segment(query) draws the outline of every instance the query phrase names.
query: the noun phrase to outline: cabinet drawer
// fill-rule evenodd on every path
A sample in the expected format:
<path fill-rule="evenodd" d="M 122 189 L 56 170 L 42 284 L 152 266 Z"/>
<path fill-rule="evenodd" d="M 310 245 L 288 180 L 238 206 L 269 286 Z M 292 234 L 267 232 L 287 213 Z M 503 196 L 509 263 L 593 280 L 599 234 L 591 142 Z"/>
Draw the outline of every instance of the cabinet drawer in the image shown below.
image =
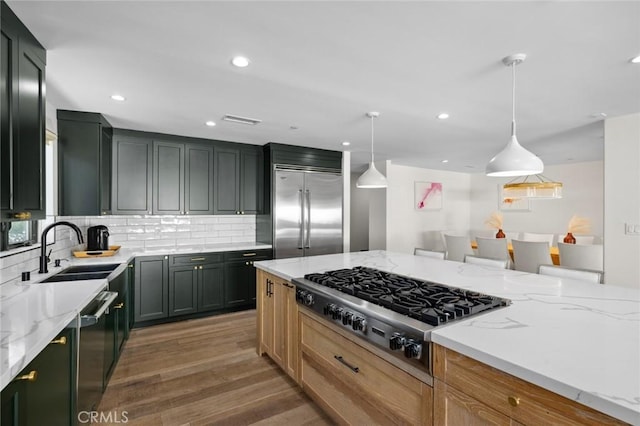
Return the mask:
<path fill-rule="evenodd" d="M 448 385 L 481 402 L 512 419 L 525 424 L 585 425 L 625 424 L 615 419 L 569 399 L 515 377 L 448 349 L 438 345 L 434 345 L 434 376 L 443 381 Z"/>
<path fill-rule="evenodd" d="M 248 250 L 228 252 L 224 252 L 224 261 L 247 260 L 261 260 L 270 259 L 272 256 L 272 250 L 268 249 L 261 250 Z"/>
<path fill-rule="evenodd" d="M 432 389 L 427 385 L 356 344 L 339 335 L 311 317 L 301 313 L 301 347 L 303 356 L 302 377 L 303 386 L 308 386 L 322 398 L 330 398 L 324 403 L 333 404 L 335 392 L 328 389 L 334 387 L 341 390 L 341 397 L 347 396 L 351 403 L 365 411 L 370 418 L 354 419 L 344 419 L 351 423 L 370 423 L 431 424 Z M 314 386 L 318 373 L 327 376 L 329 382 L 320 386 Z M 340 414 L 343 410 L 337 409 Z"/>
<path fill-rule="evenodd" d="M 218 253 L 196 253 L 188 255 L 174 255 L 170 256 L 169 265 L 170 267 L 174 266 L 191 265 L 198 265 L 208 263 L 215 263 L 222 262 L 224 257 L 222 252 Z"/>

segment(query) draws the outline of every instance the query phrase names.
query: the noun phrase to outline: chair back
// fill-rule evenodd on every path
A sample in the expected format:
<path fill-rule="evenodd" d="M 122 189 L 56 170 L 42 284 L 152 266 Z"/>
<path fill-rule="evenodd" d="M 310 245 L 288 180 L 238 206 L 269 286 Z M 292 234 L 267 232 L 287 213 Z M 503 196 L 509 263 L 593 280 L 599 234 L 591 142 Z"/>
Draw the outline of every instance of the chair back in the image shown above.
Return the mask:
<path fill-rule="evenodd" d="M 507 259 L 493 259 L 470 255 L 466 255 L 463 262 L 467 263 L 501 269 L 507 269 L 509 262 Z"/>
<path fill-rule="evenodd" d="M 473 249 L 471 247 L 470 237 L 466 236 L 455 236 L 446 234 L 444 235 L 446 243 L 446 259 L 456 261 L 463 262 L 466 254 L 474 255 Z"/>
<path fill-rule="evenodd" d="M 603 245 L 590 245 L 574 244 L 558 243 L 560 261 L 560 265 L 576 269 L 585 269 L 599 271 L 603 271 Z"/>
<path fill-rule="evenodd" d="M 478 250 L 478 257 L 493 259 L 510 260 L 508 249 L 508 243 L 506 238 L 488 238 L 476 237 L 476 239 Z"/>
<path fill-rule="evenodd" d="M 553 264 L 549 250 L 549 244 L 545 241 L 531 241 L 513 240 L 512 242 L 514 259 L 514 269 L 521 271 L 533 273 L 538 273 L 539 265 L 549 264 Z"/>
<path fill-rule="evenodd" d="M 434 251 L 420 248 L 415 248 L 414 251 L 414 255 L 419 256 L 427 257 L 437 259 L 444 260 L 445 258 L 445 252 L 438 251 Z"/>
<path fill-rule="evenodd" d="M 521 240 L 523 241 L 540 242 L 542 241 L 547 242 L 549 247 L 553 246 L 554 234 L 546 234 L 530 233 L 524 232 L 523 231 Z"/>
<path fill-rule="evenodd" d="M 568 278 L 591 282 L 594 283 L 602 283 L 602 274 L 600 271 L 596 271 L 584 269 L 576 269 L 553 265 L 540 265 L 539 270 L 539 274 L 564 278 Z"/>

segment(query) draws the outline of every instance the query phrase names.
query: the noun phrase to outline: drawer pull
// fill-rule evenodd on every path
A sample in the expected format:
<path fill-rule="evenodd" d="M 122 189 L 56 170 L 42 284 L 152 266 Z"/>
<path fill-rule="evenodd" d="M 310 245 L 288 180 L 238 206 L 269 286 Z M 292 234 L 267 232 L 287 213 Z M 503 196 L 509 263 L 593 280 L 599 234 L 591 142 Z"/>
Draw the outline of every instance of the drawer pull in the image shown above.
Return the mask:
<path fill-rule="evenodd" d="M 256 256 L 256 253 L 254 252 L 252 253 L 243 253 L 243 257 L 247 257 Z"/>
<path fill-rule="evenodd" d="M 520 403 L 520 399 L 519 397 L 509 396 L 508 399 L 509 404 L 514 407 L 517 407 Z"/>
<path fill-rule="evenodd" d="M 112 308 L 117 309 L 122 309 L 124 307 L 124 303 L 120 303 L 113 306 L 115 307 Z"/>
<path fill-rule="evenodd" d="M 31 213 L 29 212 L 19 212 L 14 214 L 14 218 L 22 220 L 31 219 Z"/>
<path fill-rule="evenodd" d="M 292 285 L 287 283 L 288 282 L 283 282 L 282 284 L 287 287 L 290 288 L 296 288 Z"/>
<path fill-rule="evenodd" d="M 66 345 L 67 341 L 67 340 L 66 336 L 62 336 L 61 338 L 55 339 L 50 342 L 50 344 L 55 344 Z"/>
<path fill-rule="evenodd" d="M 346 366 L 354 372 L 357 373 L 359 372 L 359 368 L 352 365 L 345 361 L 342 356 L 334 355 L 334 358 L 344 365 Z"/>
<path fill-rule="evenodd" d="M 191 258 L 191 261 L 204 261 L 205 259 L 205 257 L 198 257 L 194 258 Z"/>
<path fill-rule="evenodd" d="M 17 377 L 13 380 L 18 381 L 22 381 L 22 380 L 31 382 L 35 382 L 37 379 L 37 375 L 38 375 L 36 370 L 32 370 L 27 374 L 20 376 Z"/>

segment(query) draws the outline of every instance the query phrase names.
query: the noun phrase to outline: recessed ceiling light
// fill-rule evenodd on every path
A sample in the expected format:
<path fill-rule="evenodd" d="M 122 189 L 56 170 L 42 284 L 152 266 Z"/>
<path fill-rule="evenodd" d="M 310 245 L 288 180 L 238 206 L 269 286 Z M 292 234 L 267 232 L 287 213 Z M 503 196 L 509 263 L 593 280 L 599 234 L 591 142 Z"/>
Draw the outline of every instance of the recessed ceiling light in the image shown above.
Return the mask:
<path fill-rule="evenodd" d="M 111 96 L 111 99 L 117 101 L 124 101 L 127 99 L 123 96 L 118 94 L 115 94 Z"/>
<path fill-rule="evenodd" d="M 445 119 L 449 118 L 449 114 L 447 113 L 441 113 L 436 117 L 441 120 L 445 120 Z"/>
<path fill-rule="evenodd" d="M 204 124 L 207 126 L 211 127 L 216 126 L 216 123 L 213 121 L 208 121 Z"/>
<path fill-rule="evenodd" d="M 342 144 L 344 146 L 349 146 L 350 144 L 350 142 L 348 141 L 343 141 Z"/>
<path fill-rule="evenodd" d="M 444 163 L 448 163 L 450 161 L 448 160 L 443 160 L 440 162 Z"/>
<path fill-rule="evenodd" d="M 231 63 L 235 66 L 241 68 L 247 67 L 248 66 L 250 62 L 248 58 L 241 56 L 237 56 L 232 59 Z"/>
<path fill-rule="evenodd" d="M 640 62 L 640 55 L 638 56 L 637 56 L 631 59 L 630 62 L 635 64 L 639 64 Z"/>

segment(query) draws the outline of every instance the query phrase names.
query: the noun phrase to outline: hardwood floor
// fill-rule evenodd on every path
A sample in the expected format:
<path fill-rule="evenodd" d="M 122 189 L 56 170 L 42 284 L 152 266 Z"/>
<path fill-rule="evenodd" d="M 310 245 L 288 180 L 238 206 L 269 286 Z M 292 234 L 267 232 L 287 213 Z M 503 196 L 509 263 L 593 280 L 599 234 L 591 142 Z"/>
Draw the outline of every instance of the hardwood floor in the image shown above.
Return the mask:
<path fill-rule="evenodd" d="M 252 310 L 235 313 L 167 324 L 133 330 L 100 404 L 99 411 L 110 412 L 114 419 L 121 419 L 126 410 L 127 425 L 144 425 L 163 426 L 188 425 L 330 425 L 331 421 L 269 357 L 259 357 L 256 353 L 256 311 Z"/>

